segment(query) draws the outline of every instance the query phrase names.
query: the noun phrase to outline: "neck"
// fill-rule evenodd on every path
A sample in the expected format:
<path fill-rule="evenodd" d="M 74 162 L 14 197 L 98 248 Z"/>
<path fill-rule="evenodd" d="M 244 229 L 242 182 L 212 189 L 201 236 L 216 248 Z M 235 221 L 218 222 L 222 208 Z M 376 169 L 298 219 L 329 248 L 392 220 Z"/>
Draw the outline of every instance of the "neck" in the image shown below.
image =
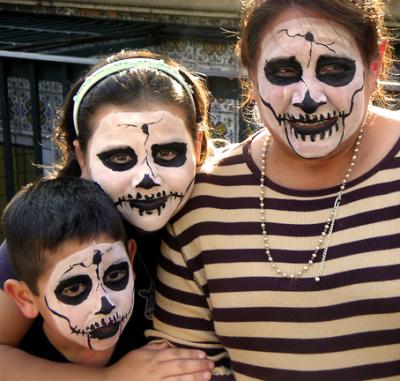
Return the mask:
<path fill-rule="evenodd" d="M 66 359 L 72 363 L 94 367 L 103 367 L 107 365 L 115 348 L 115 346 L 103 351 L 93 350 L 68 340 L 63 336 L 51 329 L 45 320 L 43 326 L 44 333 L 50 342 Z"/>
<path fill-rule="evenodd" d="M 303 159 L 298 156 L 286 146 L 276 140 L 272 136 L 268 149 L 268 178 L 274 182 L 282 186 L 293 189 L 304 190 L 316 190 L 339 186 L 352 160 L 354 149 L 354 145 L 358 135 L 358 131 L 339 151 L 326 157 L 318 159 Z M 260 169 L 261 167 L 261 150 L 265 135 L 261 134 L 254 143 L 254 151 L 252 148 L 252 156 Z M 358 156 L 360 158 L 364 155 L 366 143 L 363 139 Z M 358 164 L 351 176 L 351 180 L 360 174 Z"/>

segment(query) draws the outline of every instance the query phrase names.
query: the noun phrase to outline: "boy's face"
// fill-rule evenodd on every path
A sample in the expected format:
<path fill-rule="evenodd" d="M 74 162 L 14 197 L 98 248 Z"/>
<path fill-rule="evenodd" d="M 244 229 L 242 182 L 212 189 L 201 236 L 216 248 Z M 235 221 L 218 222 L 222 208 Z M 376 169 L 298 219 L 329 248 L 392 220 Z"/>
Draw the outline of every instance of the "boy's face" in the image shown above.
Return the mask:
<path fill-rule="evenodd" d="M 65 338 L 87 348 L 100 351 L 109 349 L 115 345 L 132 313 L 134 302 L 134 277 L 131 265 L 123 242 L 104 243 L 108 240 L 101 240 L 102 242 L 83 243 L 69 242 L 62 245 L 57 254 L 51 258 L 51 263 L 38 282 L 39 294 L 36 304 L 45 321 L 44 329 L 48 336 Z"/>

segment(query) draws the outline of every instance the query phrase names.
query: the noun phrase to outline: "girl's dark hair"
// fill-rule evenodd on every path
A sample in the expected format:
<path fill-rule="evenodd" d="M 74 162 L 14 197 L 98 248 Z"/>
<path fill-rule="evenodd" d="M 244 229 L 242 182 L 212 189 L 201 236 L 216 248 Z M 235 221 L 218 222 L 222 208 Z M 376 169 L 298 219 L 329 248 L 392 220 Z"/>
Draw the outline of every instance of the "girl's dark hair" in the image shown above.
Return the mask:
<path fill-rule="evenodd" d="M 379 57 L 380 43 L 388 37 L 384 24 L 384 2 L 380 0 L 242 0 L 243 14 L 240 27 L 240 37 L 236 47 L 236 51 L 243 65 L 249 73 L 253 72 L 258 61 L 260 41 L 265 31 L 277 16 L 289 8 L 304 9 L 333 21 L 346 28 L 354 37 L 364 58 L 364 62 L 368 64 Z M 242 83 L 244 94 L 243 104 L 244 109 L 251 106 L 254 101 L 251 94 L 252 90 L 250 79 L 245 79 Z M 390 49 L 388 47 L 383 58 L 381 73 L 381 79 L 387 79 L 392 62 Z M 374 94 L 375 100 L 383 104 L 385 99 L 383 89 L 378 87 Z"/>
<path fill-rule="evenodd" d="M 42 179 L 26 186 L 16 194 L 4 210 L 2 218 L 3 227 L 13 269 L 20 279 L 25 282 L 33 293 L 38 294 L 37 281 L 44 272 L 50 255 L 55 255 L 63 244 L 71 241 L 85 243 L 104 236 L 115 241 L 122 241 L 126 245 L 126 234 L 122 217 L 107 194 L 94 182 L 74 177 L 63 177 L 55 179 Z"/>
<path fill-rule="evenodd" d="M 162 104 L 179 106 L 186 117 L 186 125 L 195 143 L 200 130 L 203 134 L 201 149 L 200 165 L 207 158 L 212 147 L 209 136 L 209 110 L 210 96 L 203 79 L 193 75 L 183 67 L 173 60 L 147 51 L 135 51 L 125 50 L 103 59 L 97 64 L 84 76 L 75 83 L 68 94 L 56 125 L 53 140 L 59 149 L 61 158 L 54 168 L 52 176 L 81 176 L 81 171 L 76 156 L 73 141 L 78 139 L 82 153 L 86 152 L 88 141 L 91 135 L 90 124 L 91 117 L 101 107 L 107 105 L 116 105 L 120 106 L 133 105 L 142 101 L 155 101 Z M 161 71 L 149 68 L 140 68 L 133 70 L 126 70 L 108 76 L 92 87 L 84 97 L 80 105 L 78 118 L 79 136 L 76 135 L 73 123 L 73 98 L 83 83 L 86 77 L 101 67 L 109 63 L 130 58 L 144 58 L 161 59 L 168 65 L 177 69 L 193 90 L 193 96 L 196 110 L 193 109 L 189 94 L 180 86 L 176 86 L 176 81 L 169 75 Z"/>

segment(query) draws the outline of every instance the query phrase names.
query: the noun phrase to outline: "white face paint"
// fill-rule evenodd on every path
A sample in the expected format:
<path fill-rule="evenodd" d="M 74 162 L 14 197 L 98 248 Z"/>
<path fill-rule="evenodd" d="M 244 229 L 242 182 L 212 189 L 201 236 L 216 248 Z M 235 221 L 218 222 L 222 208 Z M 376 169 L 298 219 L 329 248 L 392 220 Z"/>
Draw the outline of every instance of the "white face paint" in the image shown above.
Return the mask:
<path fill-rule="evenodd" d="M 298 155 L 304 158 L 322 158 L 333 152 L 340 144 L 348 139 L 360 128 L 366 113 L 365 79 L 364 66 L 360 51 L 352 35 L 339 25 L 320 18 L 308 17 L 295 18 L 292 16 L 282 20 L 273 30 L 266 33 L 261 41 L 260 54 L 256 69 L 257 91 L 260 98 L 259 106 L 261 117 L 273 134 L 286 144 Z"/>
<path fill-rule="evenodd" d="M 98 183 L 111 198 L 125 219 L 134 226 L 145 231 L 155 231 L 163 227 L 181 208 L 189 197 L 193 187 L 196 165 L 196 155 L 193 140 L 187 129 L 184 121 L 180 114 L 180 109 L 172 107 L 146 111 L 132 111 L 128 108 L 108 106 L 99 110 L 93 117 L 92 124 L 95 130 L 88 144 L 88 159 L 89 177 Z"/>
<path fill-rule="evenodd" d="M 47 324 L 67 339 L 80 345 L 98 351 L 107 350 L 116 344 L 132 313 L 134 302 L 134 278 L 131 266 L 125 247 L 122 242 L 96 244 L 96 243 L 63 259 L 56 264 L 49 275 L 43 295 L 45 307 L 49 312 L 44 314 Z"/>

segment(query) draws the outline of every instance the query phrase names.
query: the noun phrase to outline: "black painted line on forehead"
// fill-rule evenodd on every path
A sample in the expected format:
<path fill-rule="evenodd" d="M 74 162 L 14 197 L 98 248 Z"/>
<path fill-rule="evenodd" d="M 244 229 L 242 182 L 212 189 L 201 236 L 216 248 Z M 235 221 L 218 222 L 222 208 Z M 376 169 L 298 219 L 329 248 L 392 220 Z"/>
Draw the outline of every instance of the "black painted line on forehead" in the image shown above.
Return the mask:
<path fill-rule="evenodd" d="M 286 32 L 285 33 L 286 35 L 291 38 L 301 37 L 303 38 L 310 43 L 309 57 L 307 65 L 308 68 L 310 64 L 312 56 L 313 44 L 315 44 L 323 46 L 329 50 L 334 53 L 336 53 L 335 49 L 330 48 L 330 46 L 335 44 L 335 41 L 332 42 L 327 44 L 321 43 L 315 40 L 314 34 L 313 33 L 309 31 L 305 34 L 296 33 L 295 35 L 290 35 L 289 30 L 285 28 L 286 29 L 279 30 L 278 33 Z"/>
<path fill-rule="evenodd" d="M 132 127 L 137 128 L 141 128 L 143 133 L 144 133 L 147 135 L 149 134 L 148 129 L 150 125 L 156 124 L 162 121 L 163 118 L 162 117 L 157 121 L 153 122 L 145 123 L 140 126 L 132 123 L 125 123 L 117 124 L 117 126 Z"/>
<path fill-rule="evenodd" d="M 69 265 L 68 271 L 67 269 L 62 275 L 65 275 L 66 274 L 72 270 L 76 267 L 80 267 L 87 268 L 91 266 L 93 264 L 85 265 L 84 262 L 80 262 L 76 263 Z"/>

